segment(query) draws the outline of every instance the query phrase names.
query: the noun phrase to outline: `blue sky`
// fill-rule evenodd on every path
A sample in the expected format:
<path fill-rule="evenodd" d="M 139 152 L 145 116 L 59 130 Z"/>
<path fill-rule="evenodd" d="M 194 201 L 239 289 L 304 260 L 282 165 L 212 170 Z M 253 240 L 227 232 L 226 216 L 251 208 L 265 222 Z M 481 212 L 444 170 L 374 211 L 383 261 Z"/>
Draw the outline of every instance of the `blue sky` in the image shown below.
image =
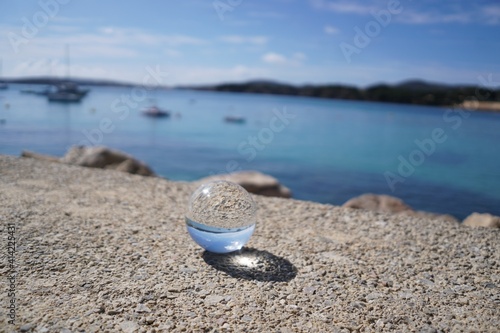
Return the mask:
<path fill-rule="evenodd" d="M 239 82 L 254 79 L 269 79 L 297 84 L 312 83 L 339 83 L 363 86 L 381 82 L 393 83 L 415 78 L 438 82 L 480 84 L 478 76 L 491 77 L 489 85 L 500 86 L 500 1 L 467 1 L 393 0 L 354 1 L 340 0 L 210 0 L 158 1 L 53 0 L 25 1 L 4 0 L 0 4 L 0 56 L 3 60 L 3 76 L 12 77 L 47 75 L 65 75 L 64 44 L 71 45 L 71 76 L 111 79 L 140 83 L 147 74 L 147 68 L 158 68 L 166 74 L 160 82 L 167 85 Z M 382 17 L 381 23 L 375 19 L 378 14 Z"/>

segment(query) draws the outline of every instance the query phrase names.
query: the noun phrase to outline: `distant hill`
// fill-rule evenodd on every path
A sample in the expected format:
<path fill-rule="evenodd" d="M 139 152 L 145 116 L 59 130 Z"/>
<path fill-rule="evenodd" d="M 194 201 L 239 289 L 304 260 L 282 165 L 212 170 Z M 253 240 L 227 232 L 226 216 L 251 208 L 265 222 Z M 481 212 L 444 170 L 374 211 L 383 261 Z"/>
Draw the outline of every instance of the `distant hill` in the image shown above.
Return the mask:
<path fill-rule="evenodd" d="M 396 87 L 401 88 L 413 90 L 444 90 L 448 89 L 453 86 L 448 85 L 444 84 L 427 82 L 422 80 L 407 80 L 409 81 L 404 81 L 396 85 Z"/>
<path fill-rule="evenodd" d="M 490 90 L 473 86 L 456 86 L 434 83 L 430 83 L 419 80 L 409 80 L 396 85 L 380 84 L 373 85 L 364 89 L 352 86 L 338 84 L 318 85 L 307 85 L 297 86 L 270 81 L 252 81 L 244 83 L 229 83 L 207 86 L 187 87 L 192 89 L 244 93 L 255 93 L 302 96 L 324 98 L 386 102 L 425 105 L 440 106 L 446 106 L 460 104 L 466 100 L 475 96 L 478 88 L 484 101 L 500 101 L 500 88 Z"/>

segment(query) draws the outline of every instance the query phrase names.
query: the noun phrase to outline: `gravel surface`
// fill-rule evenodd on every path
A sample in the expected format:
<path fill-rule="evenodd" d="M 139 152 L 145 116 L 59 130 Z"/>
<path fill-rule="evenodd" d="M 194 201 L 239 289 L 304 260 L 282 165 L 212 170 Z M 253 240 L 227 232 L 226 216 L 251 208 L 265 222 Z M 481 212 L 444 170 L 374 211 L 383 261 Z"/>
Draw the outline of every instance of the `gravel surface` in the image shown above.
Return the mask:
<path fill-rule="evenodd" d="M 188 236 L 184 223 L 185 207 L 194 188 L 192 184 L 27 159 L 0 156 L 1 280 L 0 331 L 43 332 L 234 332 L 376 332 L 380 331 L 421 332 L 498 332 L 500 325 L 500 233 L 498 229 L 472 228 L 449 222 L 432 221 L 420 218 L 382 214 L 286 199 L 254 197 L 259 207 L 257 228 L 247 247 L 240 254 L 218 255 L 203 252 Z M 16 324 L 9 324 L 7 234 L 6 225 L 15 223 L 16 251 Z"/>

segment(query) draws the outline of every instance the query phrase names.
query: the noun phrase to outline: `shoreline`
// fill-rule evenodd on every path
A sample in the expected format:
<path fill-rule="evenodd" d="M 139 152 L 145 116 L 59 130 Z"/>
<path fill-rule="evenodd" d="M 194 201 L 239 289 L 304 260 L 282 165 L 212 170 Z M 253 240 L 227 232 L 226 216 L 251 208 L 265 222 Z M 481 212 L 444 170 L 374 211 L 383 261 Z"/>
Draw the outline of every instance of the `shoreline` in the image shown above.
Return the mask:
<path fill-rule="evenodd" d="M 470 111 L 478 111 L 494 113 L 500 113 L 500 102 L 492 101 L 464 101 L 464 102 L 455 106 Z"/>

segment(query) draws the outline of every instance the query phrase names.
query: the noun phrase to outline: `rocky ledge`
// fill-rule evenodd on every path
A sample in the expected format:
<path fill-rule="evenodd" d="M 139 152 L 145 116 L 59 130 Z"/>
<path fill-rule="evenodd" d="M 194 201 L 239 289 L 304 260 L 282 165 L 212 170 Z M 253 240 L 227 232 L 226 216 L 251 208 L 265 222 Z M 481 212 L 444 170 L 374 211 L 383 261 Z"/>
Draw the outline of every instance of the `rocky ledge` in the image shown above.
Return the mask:
<path fill-rule="evenodd" d="M 103 146 L 72 146 L 62 158 L 41 154 L 29 151 L 23 151 L 21 155 L 23 157 L 33 158 L 50 162 L 56 162 L 93 168 L 101 168 L 108 169 L 145 176 L 155 176 L 155 175 L 151 168 L 142 162 L 131 156 L 123 152 Z"/>
<path fill-rule="evenodd" d="M 2 331 L 41 332 L 226 332 L 240 331 L 279 332 L 393 332 L 496 332 L 500 326 L 500 230 L 491 228 L 471 228 L 460 224 L 428 219 L 424 217 L 344 208 L 286 199 L 254 196 L 259 208 L 259 222 L 253 237 L 241 253 L 223 256 L 204 253 L 190 239 L 184 227 L 184 209 L 195 184 L 174 182 L 163 179 L 37 160 L 0 156 L 0 215 L 2 220 L 0 282 L 2 305 L 0 309 L 0 327 Z M 15 262 L 15 297 L 8 296 L 11 259 Z M 7 255 L 7 236 L 13 234 L 16 240 L 15 256 Z M 10 323 L 8 303 L 15 299 L 14 324 Z"/>

